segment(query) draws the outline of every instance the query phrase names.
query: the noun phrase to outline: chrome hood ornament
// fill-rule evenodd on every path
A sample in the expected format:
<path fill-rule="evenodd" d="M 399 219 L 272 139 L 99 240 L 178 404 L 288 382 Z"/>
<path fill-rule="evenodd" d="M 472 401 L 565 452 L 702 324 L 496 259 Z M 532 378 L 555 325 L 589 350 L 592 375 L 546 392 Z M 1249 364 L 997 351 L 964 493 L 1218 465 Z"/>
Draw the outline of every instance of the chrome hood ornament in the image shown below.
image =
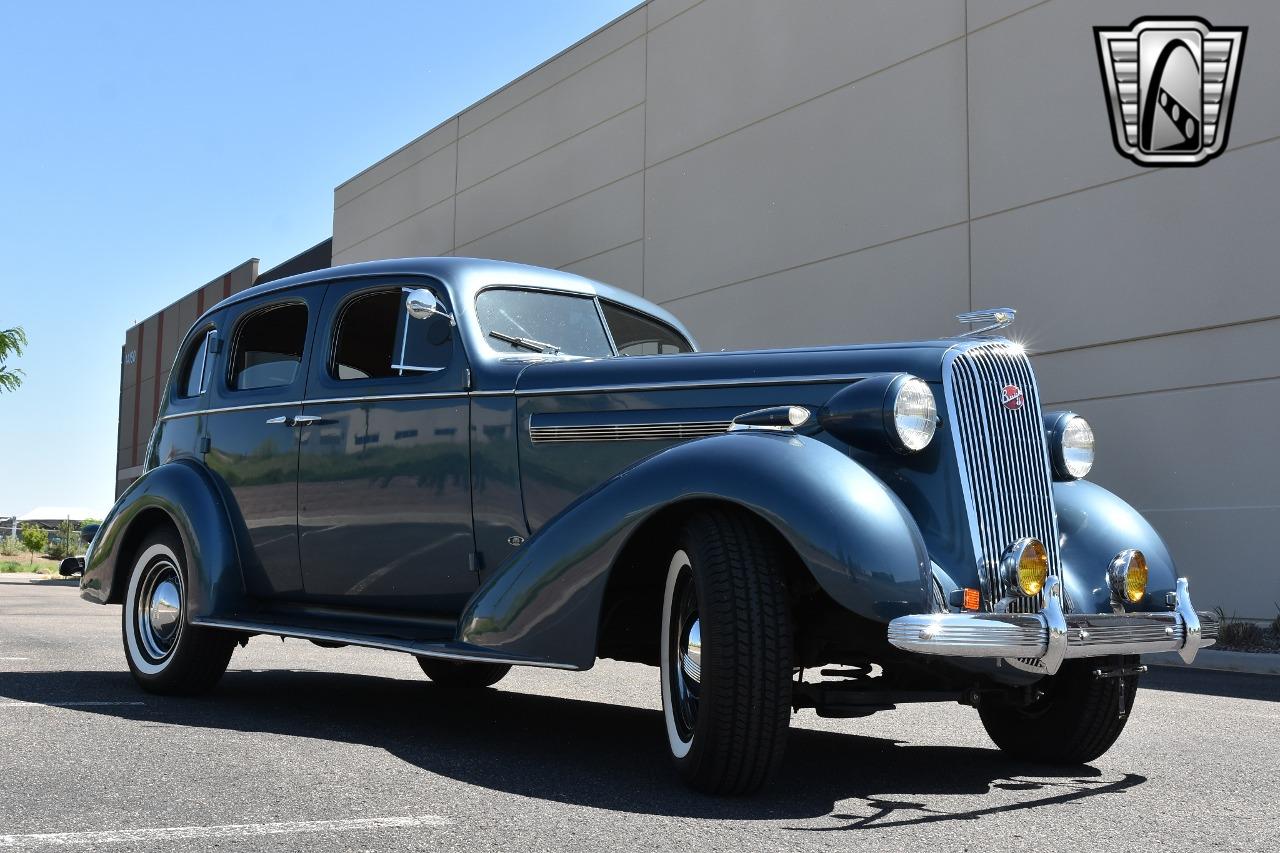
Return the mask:
<path fill-rule="evenodd" d="M 979 328 L 960 333 L 957 337 L 967 337 L 980 335 L 1010 326 L 1015 321 L 1016 309 L 1004 307 L 998 308 L 983 309 L 957 314 L 956 318 L 959 322 L 972 325 L 982 323 L 988 324 Z"/>

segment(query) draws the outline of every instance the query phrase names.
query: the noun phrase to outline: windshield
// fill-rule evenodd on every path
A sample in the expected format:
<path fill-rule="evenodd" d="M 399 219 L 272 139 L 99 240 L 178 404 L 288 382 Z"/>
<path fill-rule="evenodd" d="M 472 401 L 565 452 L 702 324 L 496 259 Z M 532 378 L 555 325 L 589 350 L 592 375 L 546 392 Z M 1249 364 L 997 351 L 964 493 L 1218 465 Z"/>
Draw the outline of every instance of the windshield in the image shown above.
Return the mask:
<path fill-rule="evenodd" d="M 511 288 L 491 288 L 480 293 L 476 301 L 477 317 L 488 344 L 498 352 L 540 352 L 591 357 L 612 357 L 613 352 L 593 298 L 561 293 Z"/>

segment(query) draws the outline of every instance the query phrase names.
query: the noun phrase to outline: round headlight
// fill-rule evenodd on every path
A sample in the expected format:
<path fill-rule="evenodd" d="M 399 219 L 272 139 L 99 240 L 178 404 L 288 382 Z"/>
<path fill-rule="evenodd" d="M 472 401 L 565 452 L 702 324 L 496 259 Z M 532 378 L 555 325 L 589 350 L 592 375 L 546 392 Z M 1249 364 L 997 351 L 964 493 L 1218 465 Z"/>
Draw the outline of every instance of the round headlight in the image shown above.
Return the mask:
<path fill-rule="evenodd" d="M 1029 537 L 1017 541 L 1007 549 L 1002 557 L 1001 566 L 1006 586 L 1016 589 L 1026 596 L 1035 596 L 1043 590 L 1047 580 L 1049 567 L 1046 549 L 1040 541 L 1034 538 Z"/>
<path fill-rule="evenodd" d="M 1110 564 L 1108 575 L 1112 593 L 1119 602 L 1139 603 L 1145 595 L 1148 578 L 1148 567 L 1143 553 L 1135 549 L 1129 549 L 1119 553 Z"/>
<path fill-rule="evenodd" d="M 1054 472 L 1059 479 L 1072 480 L 1084 478 L 1091 470 L 1094 460 L 1094 433 L 1088 422 L 1082 417 L 1071 412 L 1055 412 L 1045 416 L 1046 426 L 1050 441 Z"/>
<path fill-rule="evenodd" d="M 899 383 L 893 402 L 893 425 L 898 441 L 904 450 L 914 452 L 922 450 L 929 445 L 935 433 L 937 421 L 937 411 L 934 396 L 928 384 L 919 378 L 911 377 Z"/>

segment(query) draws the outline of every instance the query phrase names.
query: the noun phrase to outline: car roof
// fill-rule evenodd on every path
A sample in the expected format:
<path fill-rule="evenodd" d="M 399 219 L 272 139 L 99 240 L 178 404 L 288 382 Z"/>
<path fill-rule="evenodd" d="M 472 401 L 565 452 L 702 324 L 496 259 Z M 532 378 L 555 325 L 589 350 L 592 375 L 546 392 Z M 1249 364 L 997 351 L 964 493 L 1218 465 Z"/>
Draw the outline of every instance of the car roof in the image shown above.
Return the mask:
<path fill-rule="evenodd" d="M 596 296 L 651 316 L 675 328 L 696 347 L 693 337 L 679 319 L 658 305 L 624 289 L 566 272 L 506 261 L 464 257 L 421 257 L 370 261 L 326 268 L 260 284 L 223 299 L 206 311 L 207 315 L 232 305 L 308 285 L 359 277 L 407 275 L 423 275 L 435 277 L 446 283 L 455 302 L 454 309 L 470 315 L 475 295 L 484 288 L 506 285 L 546 288 L 584 295 Z"/>

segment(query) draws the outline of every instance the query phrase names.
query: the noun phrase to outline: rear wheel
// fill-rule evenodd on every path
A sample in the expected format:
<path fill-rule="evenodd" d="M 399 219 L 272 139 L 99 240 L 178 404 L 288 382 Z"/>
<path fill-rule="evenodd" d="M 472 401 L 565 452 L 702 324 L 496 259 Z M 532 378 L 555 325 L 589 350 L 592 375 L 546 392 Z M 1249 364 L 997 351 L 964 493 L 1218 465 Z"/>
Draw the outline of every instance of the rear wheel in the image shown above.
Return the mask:
<path fill-rule="evenodd" d="M 236 641 L 234 634 L 188 624 L 188 577 L 183 546 L 175 531 L 162 528 L 149 533 L 138 548 L 123 605 L 122 620 L 123 643 L 130 671 L 144 690 L 164 694 L 196 694 L 212 689 L 225 671 Z"/>
<path fill-rule="evenodd" d="M 1138 686 L 1138 675 L 1128 675 L 1123 678 L 1093 676 L 1100 661 L 1073 660 L 1065 662 L 1057 674 L 1044 679 L 1034 686 L 1044 694 L 1028 705 L 994 704 L 980 706 L 979 713 L 983 724 L 992 739 L 1001 750 L 1024 760 L 1056 764 L 1080 764 L 1092 761 L 1104 754 L 1117 740 L 1128 721 Z M 1137 658 L 1121 659 L 1121 666 L 1129 668 L 1137 664 Z"/>
<path fill-rule="evenodd" d="M 786 557 L 770 533 L 751 517 L 736 512 L 715 510 L 698 515 L 686 526 L 668 563 L 663 607 L 660 661 L 663 712 L 670 752 L 680 774 L 692 787 L 709 793 L 744 794 L 758 790 L 777 771 L 783 755 L 791 708 L 791 629 L 782 569 Z"/>
<path fill-rule="evenodd" d="M 510 665 L 504 664 L 448 660 L 428 657 L 418 657 L 417 660 L 421 668 L 431 681 L 443 687 L 456 688 L 482 688 L 491 686 L 501 680 L 511 669 Z"/>

